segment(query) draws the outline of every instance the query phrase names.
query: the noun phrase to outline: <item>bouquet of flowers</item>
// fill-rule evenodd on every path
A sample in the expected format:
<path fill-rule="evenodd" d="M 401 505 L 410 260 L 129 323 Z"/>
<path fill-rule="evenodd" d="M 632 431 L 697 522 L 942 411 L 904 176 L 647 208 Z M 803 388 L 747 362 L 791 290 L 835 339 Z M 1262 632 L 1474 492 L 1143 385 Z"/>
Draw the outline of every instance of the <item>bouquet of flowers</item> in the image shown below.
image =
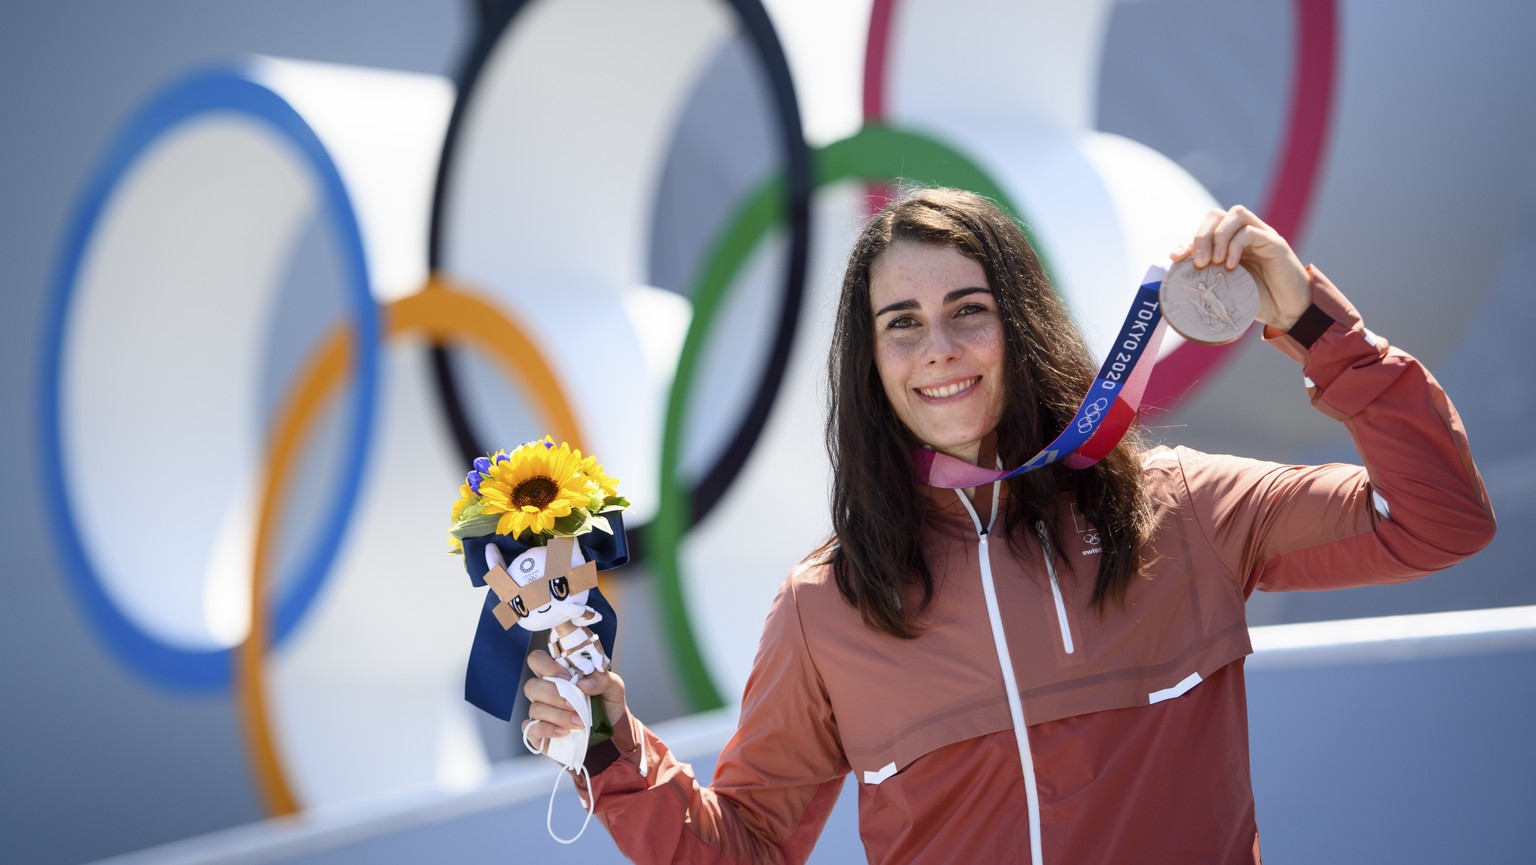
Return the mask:
<path fill-rule="evenodd" d="M 517 540 L 527 546 L 545 546 L 553 537 L 576 537 L 596 529 L 613 534 L 613 526 L 605 515 L 628 507 L 627 500 L 617 495 L 618 481 L 604 473 L 594 456 L 584 456 L 564 442 L 556 446 L 550 436 L 526 443 L 509 453 L 502 451 L 476 459 L 451 510 L 450 553 L 463 554 L 463 540 L 497 534 Z"/>

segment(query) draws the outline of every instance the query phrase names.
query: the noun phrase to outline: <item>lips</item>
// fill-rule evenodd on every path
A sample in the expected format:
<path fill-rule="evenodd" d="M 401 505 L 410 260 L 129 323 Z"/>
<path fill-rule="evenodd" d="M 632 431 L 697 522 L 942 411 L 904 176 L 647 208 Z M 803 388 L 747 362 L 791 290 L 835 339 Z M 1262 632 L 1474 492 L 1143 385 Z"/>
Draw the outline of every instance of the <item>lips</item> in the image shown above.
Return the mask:
<path fill-rule="evenodd" d="M 919 387 L 914 389 L 919 394 L 930 399 L 942 399 L 954 396 L 969 390 L 975 386 L 980 380 L 979 376 L 932 387 Z"/>

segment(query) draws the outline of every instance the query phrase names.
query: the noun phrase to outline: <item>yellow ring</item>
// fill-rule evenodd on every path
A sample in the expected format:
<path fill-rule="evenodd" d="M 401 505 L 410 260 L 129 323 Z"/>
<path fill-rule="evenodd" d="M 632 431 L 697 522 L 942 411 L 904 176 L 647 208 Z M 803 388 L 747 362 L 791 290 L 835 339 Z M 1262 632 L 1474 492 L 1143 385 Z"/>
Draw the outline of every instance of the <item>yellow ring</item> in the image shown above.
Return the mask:
<path fill-rule="evenodd" d="M 350 372 L 352 329 L 343 323 L 327 336 L 291 390 L 270 436 L 264 493 L 257 525 L 250 596 L 250 632 L 234 654 L 234 683 L 249 747 L 249 757 L 261 797 L 272 816 L 296 813 L 301 808 L 281 764 L 267 706 L 264 658 L 269 639 L 265 608 L 273 536 L 282 522 L 283 505 L 291 475 L 316 418 Z M 525 385 L 556 440 L 585 441 L 577 421 L 550 367 L 526 332 L 493 305 L 433 275 L 424 290 L 381 309 L 381 334 L 386 341 L 408 335 L 421 335 L 441 343 L 469 341 L 496 359 L 509 378 Z"/>

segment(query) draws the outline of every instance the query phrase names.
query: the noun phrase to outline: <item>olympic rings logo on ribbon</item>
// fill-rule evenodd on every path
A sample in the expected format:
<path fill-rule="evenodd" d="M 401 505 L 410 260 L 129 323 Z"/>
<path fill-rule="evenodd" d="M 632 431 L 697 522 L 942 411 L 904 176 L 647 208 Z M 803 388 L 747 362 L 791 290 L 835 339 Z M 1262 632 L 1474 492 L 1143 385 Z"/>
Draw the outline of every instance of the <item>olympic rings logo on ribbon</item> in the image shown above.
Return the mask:
<path fill-rule="evenodd" d="M 506 441 L 471 404 L 463 347 L 472 347 L 524 394 L 545 430 L 577 442 L 611 433 L 582 419 L 590 395 L 562 380 L 541 325 L 486 297 L 486 273 L 475 273 L 484 243 L 464 245 L 465 232 L 484 229 L 458 201 L 473 194 L 489 167 L 472 134 L 503 121 L 492 116 L 517 72 L 515 55 L 535 50 L 516 38 L 520 28 L 544 26 L 560 4 L 505 3 L 470 53 L 436 168 L 425 256 L 432 277 L 382 298 L 376 295 L 377 249 L 358 219 L 357 182 L 306 113 L 249 70 L 222 68 L 194 74 L 156 97 L 128 124 L 91 180 L 64 243 L 50 308 L 41 393 L 43 464 L 62 562 L 94 628 L 125 663 L 152 681 L 187 690 L 220 688 L 233 679 L 268 805 L 280 813 L 300 806 L 271 727 L 267 652 L 293 636 L 335 569 L 379 424 L 384 346 L 415 338 L 432 343 L 433 381 L 451 442 L 464 458 Z M 281 383 L 252 384 L 250 369 L 231 367 L 231 393 L 268 393 L 267 421 L 244 412 L 238 420 L 266 433 L 220 444 L 248 462 L 217 519 L 204 520 L 199 531 L 220 537 L 226 523 L 249 520 L 249 541 L 170 557 L 192 568 L 234 550 L 249 562 L 248 629 L 241 635 L 156 630 L 157 614 L 113 569 L 155 573 L 159 539 L 102 529 L 108 515 L 85 509 L 85 459 L 109 446 L 115 423 L 152 440 L 153 426 L 132 414 L 149 381 L 174 375 L 174 363 L 144 346 L 154 362 L 124 356 L 120 327 L 146 321 L 137 298 L 110 300 L 112 268 L 124 265 L 123 245 L 153 239 L 148 226 L 124 227 L 125 201 L 155 194 L 149 179 L 177 171 L 176 156 L 201 135 L 272 167 L 274 182 L 302 186 L 252 259 L 267 261 L 291 246 L 305 206 L 317 202 L 333 248 L 340 322 L 313 337 L 314 350 L 288 361 Z M 876 0 L 865 77 L 867 126 L 850 137 L 812 149 L 805 142 L 788 64 L 761 4 L 749 0 L 719 4 L 747 47 L 768 98 L 780 165 L 731 203 L 691 280 L 692 312 L 659 417 L 657 511 L 636 538 L 655 574 L 667 634 L 685 692 L 698 709 L 722 704 L 733 675 L 712 663 L 695 612 L 701 579 L 685 547 L 704 525 L 718 523 L 780 405 L 806 310 L 806 274 L 812 255 L 812 201 L 838 184 L 900 180 L 969 187 L 1021 213 L 999 181 L 962 147 L 882 119 L 887 41 L 898 4 Z M 706 465 L 690 464 L 691 420 L 707 392 L 712 347 L 755 257 L 774 244 L 784 250 L 765 360 L 751 380 L 738 422 Z M 1304 213 L 1326 122 L 1331 69 L 1299 64 L 1284 161 L 1273 182 L 1267 218 L 1282 231 L 1295 231 Z M 118 506 L 165 514 L 198 483 L 158 492 L 178 447 L 194 440 L 200 405 L 175 407 L 164 389 L 152 389 L 151 409 L 189 424 L 128 479 L 109 486 Z M 1331 1 L 1299 0 L 1298 55 L 1332 57 L 1334 10 Z M 1218 352 L 1201 347 L 1167 357 L 1146 398 L 1156 402 L 1210 366 Z M 322 496 L 297 495 L 306 478 L 305 457 L 324 434 L 339 441 Z M 278 550 L 298 502 L 314 527 L 284 554 Z M 197 298 L 169 290 L 147 296 L 163 315 Z M 699 25 L 699 43 L 729 42 L 731 29 L 711 20 Z M 235 402 L 218 394 L 190 396 L 215 416 Z M 221 448 L 193 449 L 188 462 L 217 465 Z M 253 316 L 266 304 L 258 276 L 249 276 Z M 189 333 L 188 343 L 217 356 L 220 340 Z M 241 338 L 239 349 L 259 355 L 259 337 Z M 673 71 L 670 79 L 691 86 L 687 72 Z M 132 275 L 153 279 L 158 265 Z"/>
<path fill-rule="evenodd" d="M 1084 413 L 1077 425 L 1078 432 L 1085 435 L 1094 429 L 1103 411 L 1109 406 L 1106 398 L 1101 397 L 1086 405 Z"/>

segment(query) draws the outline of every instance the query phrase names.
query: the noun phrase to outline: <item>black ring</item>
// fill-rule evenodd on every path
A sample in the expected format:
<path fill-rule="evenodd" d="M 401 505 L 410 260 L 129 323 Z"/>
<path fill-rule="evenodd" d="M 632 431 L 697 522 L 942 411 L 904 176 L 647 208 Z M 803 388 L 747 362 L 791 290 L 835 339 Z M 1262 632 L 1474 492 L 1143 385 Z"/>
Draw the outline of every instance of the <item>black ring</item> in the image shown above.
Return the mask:
<path fill-rule="evenodd" d="M 754 390 L 754 397 L 737 431 L 691 492 L 690 526 L 695 524 L 716 506 L 746 461 L 766 424 L 786 371 L 803 302 L 809 247 L 812 180 L 812 156 L 803 134 L 795 90 L 784 51 L 760 0 L 723 0 L 734 10 L 738 23 L 752 45 L 772 91 L 785 163 L 785 204 L 790 247 L 778 320 L 769 358 Z M 475 43 L 457 79 L 458 93 L 447 129 L 435 183 L 429 242 L 429 264 L 433 274 L 443 270 L 444 209 L 448 194 L 447 187 L 460 130 L 484 65 L 529 0 L 509 0 L 485 14 Z M 466 463 L 491 450 L 486 442 L 495 440 L 472 427 L 459 387 L 451 348 L 435 342 L 431 349 L 432 369 L 442 415 Z M 627 531 L 631 561 L 640 559 L 645 526 L 633 526 Z"/>

